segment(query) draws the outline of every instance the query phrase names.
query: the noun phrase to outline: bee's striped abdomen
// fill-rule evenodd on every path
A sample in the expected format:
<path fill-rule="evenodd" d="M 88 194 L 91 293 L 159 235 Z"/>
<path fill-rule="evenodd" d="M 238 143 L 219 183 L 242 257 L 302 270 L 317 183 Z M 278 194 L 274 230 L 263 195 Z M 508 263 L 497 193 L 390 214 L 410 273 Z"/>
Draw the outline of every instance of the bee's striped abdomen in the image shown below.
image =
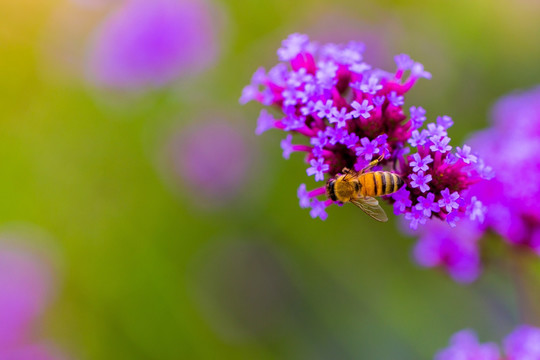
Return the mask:
<path fill-rule="evenodd" d="M 361 196 L 381 196 L 390 194 L 396 192 L 404 183 L 402 179 L 397 175 L 393 173 L 384 171 L 376 171 L 374 172 L 370 172 L 360 175 L 359 180 L 362 185 L 361 192 Z"/>

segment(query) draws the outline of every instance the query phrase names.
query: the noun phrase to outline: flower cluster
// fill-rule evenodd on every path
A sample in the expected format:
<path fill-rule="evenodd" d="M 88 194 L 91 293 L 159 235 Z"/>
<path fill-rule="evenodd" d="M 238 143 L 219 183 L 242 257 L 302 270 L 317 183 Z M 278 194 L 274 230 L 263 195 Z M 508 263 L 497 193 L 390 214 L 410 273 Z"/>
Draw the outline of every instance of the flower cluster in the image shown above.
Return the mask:
<path fill-rule="evenodd" d="M 481 263 L 480 252 L 478 244 L 483 235 L 483 231 L 479 229 L 477 222 L 466 219 L 461 221 L 457 227 L 451 228 L 441 221 L 432 221 L 422 228 L 421 235 L 414 248 L 413 253 L 414 260 L 421 266 L 430 268 L 435 267 L 441 267 L 446 270 L 451 277 L 456 281 L 462 283 L 469 283 L 475 280 L 479 275 L 481 271 Z"/>
<path fill-rule="evenodd" d="M 475 333 L 471 330 L 463 330 L 453 335 L 448 348 L 442 350 L 435 355 L 435 360 L 519 360 L 527 360 L 540 359 L 540 329 L 526 325 L 519 326 L 503 340 L 503 350 L 506 356 L 501 356 L 498 346 L 494 343 L 490 343 L 480 344 Z"/>
<path fill-rule="evenodd" d="M 482 186 L 474 186 L 471 193 L 482 201 L 488 209 L 483 229 L 490 228 L 500 235 L 507 241 L 512 244 L 528 247 L 540 255 L 540 208 L 538 200 L 540 196 L 540 188 L 536 179 L 540 178 L 540 118 L 540 87 L 526 92 L 513 94 L 505 97 L 496 104 L 493 110 L 493 126 L 473 137 L 471 141 L 482 155 L 490 162 L 498 176 Z"/>
<path fill-rule="evenodd" d="M 273 128 L 290 132 L 281 143 L 284 158 L 288 159 L 293 152 L 303 152 L 309 168 L 305 171 L 317 181 L 324 181 L 327 173 L 331 178 L 347 167 L 360 171 L 373 159 L 382 158 L 380 165 L 400 174 L 407 185 L 388 200 L 394 203 L 395 214 L 405 214 L 412 229 L 434 216 L 447 220 L 452 226 L 461 217 L 477 218 L 483 216 L 483 207 L 477 200 L 466 196 L 468 187 L 483 177 L 483 164 L 467 145 L 451 154 L 447 130 L 453 123 L 448 116 L 439 117 L 437 123 L 429 124 L 427 129 L 420 130 L 426 118 L 426 111 L 421 107 L 410 107 L 408 117 L 404 111 L 404 96 L 420 78 L 431 78 L 431 74 L 425 71 L 423 65 L 402 54 L 395 57 L 396 71 L 390 72 L 375 68 L 363 61 L 364 44 L 353 42 L 343 45 L 330 44 L 320 45 L 311 42 L 307 35 L 293 34 L 284 40 L 278 52 L 280 63 L 268 71 L 262 68 L 256 71 L 250 84 L 244 88 L 240 100 L 242 104 L 252 100 L 282 110 L 279 119 L 263 108 L 257 123 L 256 135 Z M 325 192 L 324 186 L 309 192 L 304 183 L 297 189 L 301 208 L 311 208 L 311 217 L 327 218 L 326 208 L 334 202 L 330 199 L 318 200 Z M 309 138 L 309 144 L 293 143 L 293 134 Z"/>
<path fill-rule="evenodd" d="M 473 201 L 468 210 L 470 217 L 479 218 L 480 222 L 462 221 L 453 232 L 447 231 L 435 222 L 421 229 L 420 239 L 416 246 L 414 255 L 418 263 L 426 267 L 441 266 L 445 267 L 454 279 L 461 282 L 469 282 L 475 279 L 480 271 L 480 252 L 478 243 L 488 229 L 498 234 L 510 244 L 528 248 L 540 255 L 540 207 L 537 200 L 540 196 L 540 188 L 535 179 L 540 178 L 540 159 L 537 155 L 540 151 L 540 87 L 526 92 L 509 95 L 500 100 L 493 108 L 493 126 L 474 135 L 470 141 L 478 152 L 494 169 L 482 165 L 476 169 L 489 179 L 494 171 L 498 175 L 488 181 L 471 186 L 467 194 Z"/>
<path fill-rule="evenodd" d="M 100 87 L 118 90 L 143 90 L 167 85 L 173 81 L 208 68 L 219 54 L 216 24 L 213 18 L 214 8 L 207 1 L 193 0 L 134 0 L 118 2 L 93 32 L 88 50 L 87 67 L 88 80 Z"/>
<path fill-rule="evenodd" d="M 494 176 L 492 169 L 484 164 L 483 160 L 473 153 L 470 146 L 457 147 L 454 153 L 449 143 L 448 130 L 453 124 L 452 119 L 447 116 L 437 117 L 436 123 L 429 123 L 425 129 L 418 129 L 413 131 L 411 137 L 408 141 L 412 148 L 417 151 L 413 154 L 407 155 L 405 161 L 401 162 L 398 171 L 408 185 L 392 195 L 394 203 L 394 211 L 396 215 L 404 213 L 411 229 L 417 229 L 419 224 L 425 224 L 428 219 L 434 216 L 446 221 L 450 226 L 455 227 L 458 220 L 465 219 L 482 222 L 485 216 L 486 208 L 478 198 L 470 195 L 468 190 L 473 185 L 485 179 L 490 179 Z"/>
<path fill-rule="evenodd" d="M 51 297 L 54 280 L 50 265 L 39 255 L 38 251 L 16 245 L 2 238 L 0 242 L 0 359 L 60 360 L 65 358 L 54 345 L 47 341 L 35 339 L 35 328 Z"/>

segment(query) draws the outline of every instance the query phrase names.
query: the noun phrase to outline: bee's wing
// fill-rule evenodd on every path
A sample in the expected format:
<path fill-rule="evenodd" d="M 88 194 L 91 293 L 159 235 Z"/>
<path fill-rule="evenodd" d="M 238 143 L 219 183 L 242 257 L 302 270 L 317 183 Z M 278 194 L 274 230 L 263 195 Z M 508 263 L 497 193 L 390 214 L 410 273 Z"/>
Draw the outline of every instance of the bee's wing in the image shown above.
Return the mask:
<path fill-rule="evenodd" d="M 381 222 L 387 222 L 388 218 L 385 212 L 379 204 L 376 198 L 370 197 L 360 197 L 351 201 L 352 203 L 364 211 L 368 215 L 374 219 Z"/>

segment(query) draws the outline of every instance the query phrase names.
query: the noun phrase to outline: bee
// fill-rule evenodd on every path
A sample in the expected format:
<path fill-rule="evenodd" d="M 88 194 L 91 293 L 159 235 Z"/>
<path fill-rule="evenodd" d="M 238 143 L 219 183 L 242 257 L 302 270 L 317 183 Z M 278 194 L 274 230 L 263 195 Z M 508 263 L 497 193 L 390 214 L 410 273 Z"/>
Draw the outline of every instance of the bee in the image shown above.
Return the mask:
<path fill-rule="evenodd" d="M 369 163 L 367 167 L 358 172 L 345 168 L 342 171 L 343 175 L 337 175 L 327 181 L 326 188 L 326 193 L 328 197 L 334 201 L 339 201 L 345 203 L 349 201 L 361 209 L 368 215 L 378 221 L 385 222 L 389 220 L 385 212 L 374 197 L 386 195 L 393 193 L 399 190 L 404 183 L 403 179 L 399 176 L 391 172 L 385 171 L 381 171 L 365 172 L 382 160 L 382 155 L 380 158 Z"/>

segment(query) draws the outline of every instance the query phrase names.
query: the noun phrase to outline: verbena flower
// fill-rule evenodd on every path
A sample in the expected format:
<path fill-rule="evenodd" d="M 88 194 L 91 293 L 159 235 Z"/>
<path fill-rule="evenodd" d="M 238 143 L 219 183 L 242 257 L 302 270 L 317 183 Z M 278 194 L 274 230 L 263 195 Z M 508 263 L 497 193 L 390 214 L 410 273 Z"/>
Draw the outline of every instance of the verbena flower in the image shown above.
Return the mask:
<path fill-rule="evenodd" d="M 479 343 L 476 334 L 471 330 L 462 330 L 451 337 L 448 347 L 438 352 L 434 358 L 436 360 L 500 360 L 500 352 L 498 346 L 494 343 L 487 343 L 483 344 Z"/>
<path fill-rule="evenodd" d="M 520 325 L 503 340 L 503 348 L 508 360 L 527 360 L 540 359 L 540 329 L 529 325 Z"/>
<path fill-rule="evenodd" d="M 540 206 L 538 200 L 540 196 L 540 188 L 536 179 L 540 178 L 540 105 L 540 87 L 526 92 L 512 94 L 501 99 L 493 108 L 493 126 L 476 134 L 467 142 L 473 145 L 478 153 L 474 153 L 468 145 L 456 148 L 455 156 L 447 161 L 453 165 L 461 164 L 466 168 L 474 167 L 479 176 L 490 180 L 470 186 L 466 196 L 468 200 L 464 203 L 463 196 L 449 188 L 441 192 L 442 197 L 439 201 L 440 208 L 448 214 L 446 220 L 457 227 L 455 232 L 446 232 L 436 224 L 425 227 L 421 230 L 417 249 L 425 249 L 415 251 L 415 258 L 422 266 L 442 266 L 447 269 L 453 278 L 462 282 L 472 281 L 480 272 L 480 268 L 478 243 L 488 229 L 497 233 L 508 243 L 518 246 L 528 248 L 540 256 Z M 396 194 L 395 212 L 403 212 L 403 199 Z M 447 119 L 436 122 L 442 127 L 447 127 L 450 123 Z M 455 218 L 468 218 L 467 221 L 454 222 Z M 432 127 L 431 132 L 440 131 Z M 434 257 L 441 260 L 432 261 Z M 424 254 L 429 247 L 428 255 Z"/>
<path fill-rule="evenodd" d="M 470 142 L 482 156 L 493 168 L 497 176 L 481 186 L 474 186 L 471 192 L 487 209 L 483 228 L 493 230 L 509 243 L 530 248 L 540 256 L 540 187 L 537 180 L 540 176 L 540 100 L 540 87 L 525 92 L 512 94 L 501 99 L 493 108 L 493 123 L 492 127 L 475 135 Z M 484 169 L 489 172 L 489 167 Z"/>
<path fill-rule="evenodd" d="M 463 330 L 453 335 L 449 343 L 448 347 L 438 352 L 433 359 L 438 360 L 535 360 L 540 359 L 540 329 L 529 325 L 520 325 L 513 330 L 502 342 L 502 348 L 504 355 L 501 355 L 498 345 L 494 343 L 479 343 L 476 334 L 471 330 Z"/>
<path fill-rule="evenodd" d="M 441 221 L 437 220 L 431 222 L 422 229 L 421 234 L 414 248 L 413 253 L 414 260 L 420 265 L 424 267 L 440 267 L 446 270 L 455 281 L 466 283 L 472 282 L 477 278 L 481 271 L 481 265 L 480 252 L 478 246 L 478 242 L 481 238 L 483 233 L 475 222 L 469 219 L 465 219 L 460 222 L 459 226 L 453 228 Z M 435 209 L 436 205 L 431 204 Z"/>
<path fill-rule="evenodd" d="M 36 341 L 35 328 L 50 299 L 54 282 L 51 265 L 35 250 L 17 245 L 3 238 L 0 242 L 0 359 L 43 360 L 59 360 L 64 358 L 52 344 Z"/>
<path fill-rule="evenodd" d="M 203 0 L 132 0 L 122 2 L 105 18 L 92 35 L 88 53 L 88 77 L 91 82 L 101 87 L 125 90 L 138 90 L 148 87 L 157 87 L 165 85 L 179 78 L 206 68 L 214 61 L 218 51 L 213 10 L 210 4 Z"/>
<path fill-rule="evenodd" d="M 425 129 L 421 129 L 426 119 L 426 112 L 420 105 L 409 108 L 410 119 L 404 109 L 405 95 L 420 78 L 432 78 L 420 63 L 414 62 L 408 55 L 402 54 L 395 57 L 396 69 L 392 72 L 382 70 L 363 62 L 364 45 L 356 42 L 318 45 L 310 41 L 307 35 L 293 34 L 284 40 L 278 52 L 279 63 L 270 70 L 258 69 L 249 85 L 244 88 L 239 102 L 256 101 L 279 110 L 274 117 L 265 108 L 260 113 L 256 134 L 275 128 L 289 133 L 281 145 L 286 159 L 294 152 L 303 152 L 308 166 L 307 174 L 319 182 L 339 174 L 345 166 L 360 171 L 372 160 L 384 156 L 380 165 L 400 175 L 407 186 L 386 199 L 392 203 L 396 214 L 404 214 L 412 229 L 434 217 L 446 220 L 453 226 L 460 218 L 472 218 L 470 197 L 466 194 L 469 187 L 484 177 L 477 167 L 482 163 L 467 145 L 454 154 L 447 131 L 453 120 L 447 116 L 439 117 L 436 123 L 429 123 Z M 308 193 L 302 183 L 299 193 L 301 207 L 312 207 L 311 216 L 326 219 L 324 208 L 332 204 L 330 200 L 320 201 L 316 197 L 325 195 L 324 186 Z M 310 138 L 302 142 L 290 134 Z M 449 190 L 450 198 L 444 197 Z"/>

